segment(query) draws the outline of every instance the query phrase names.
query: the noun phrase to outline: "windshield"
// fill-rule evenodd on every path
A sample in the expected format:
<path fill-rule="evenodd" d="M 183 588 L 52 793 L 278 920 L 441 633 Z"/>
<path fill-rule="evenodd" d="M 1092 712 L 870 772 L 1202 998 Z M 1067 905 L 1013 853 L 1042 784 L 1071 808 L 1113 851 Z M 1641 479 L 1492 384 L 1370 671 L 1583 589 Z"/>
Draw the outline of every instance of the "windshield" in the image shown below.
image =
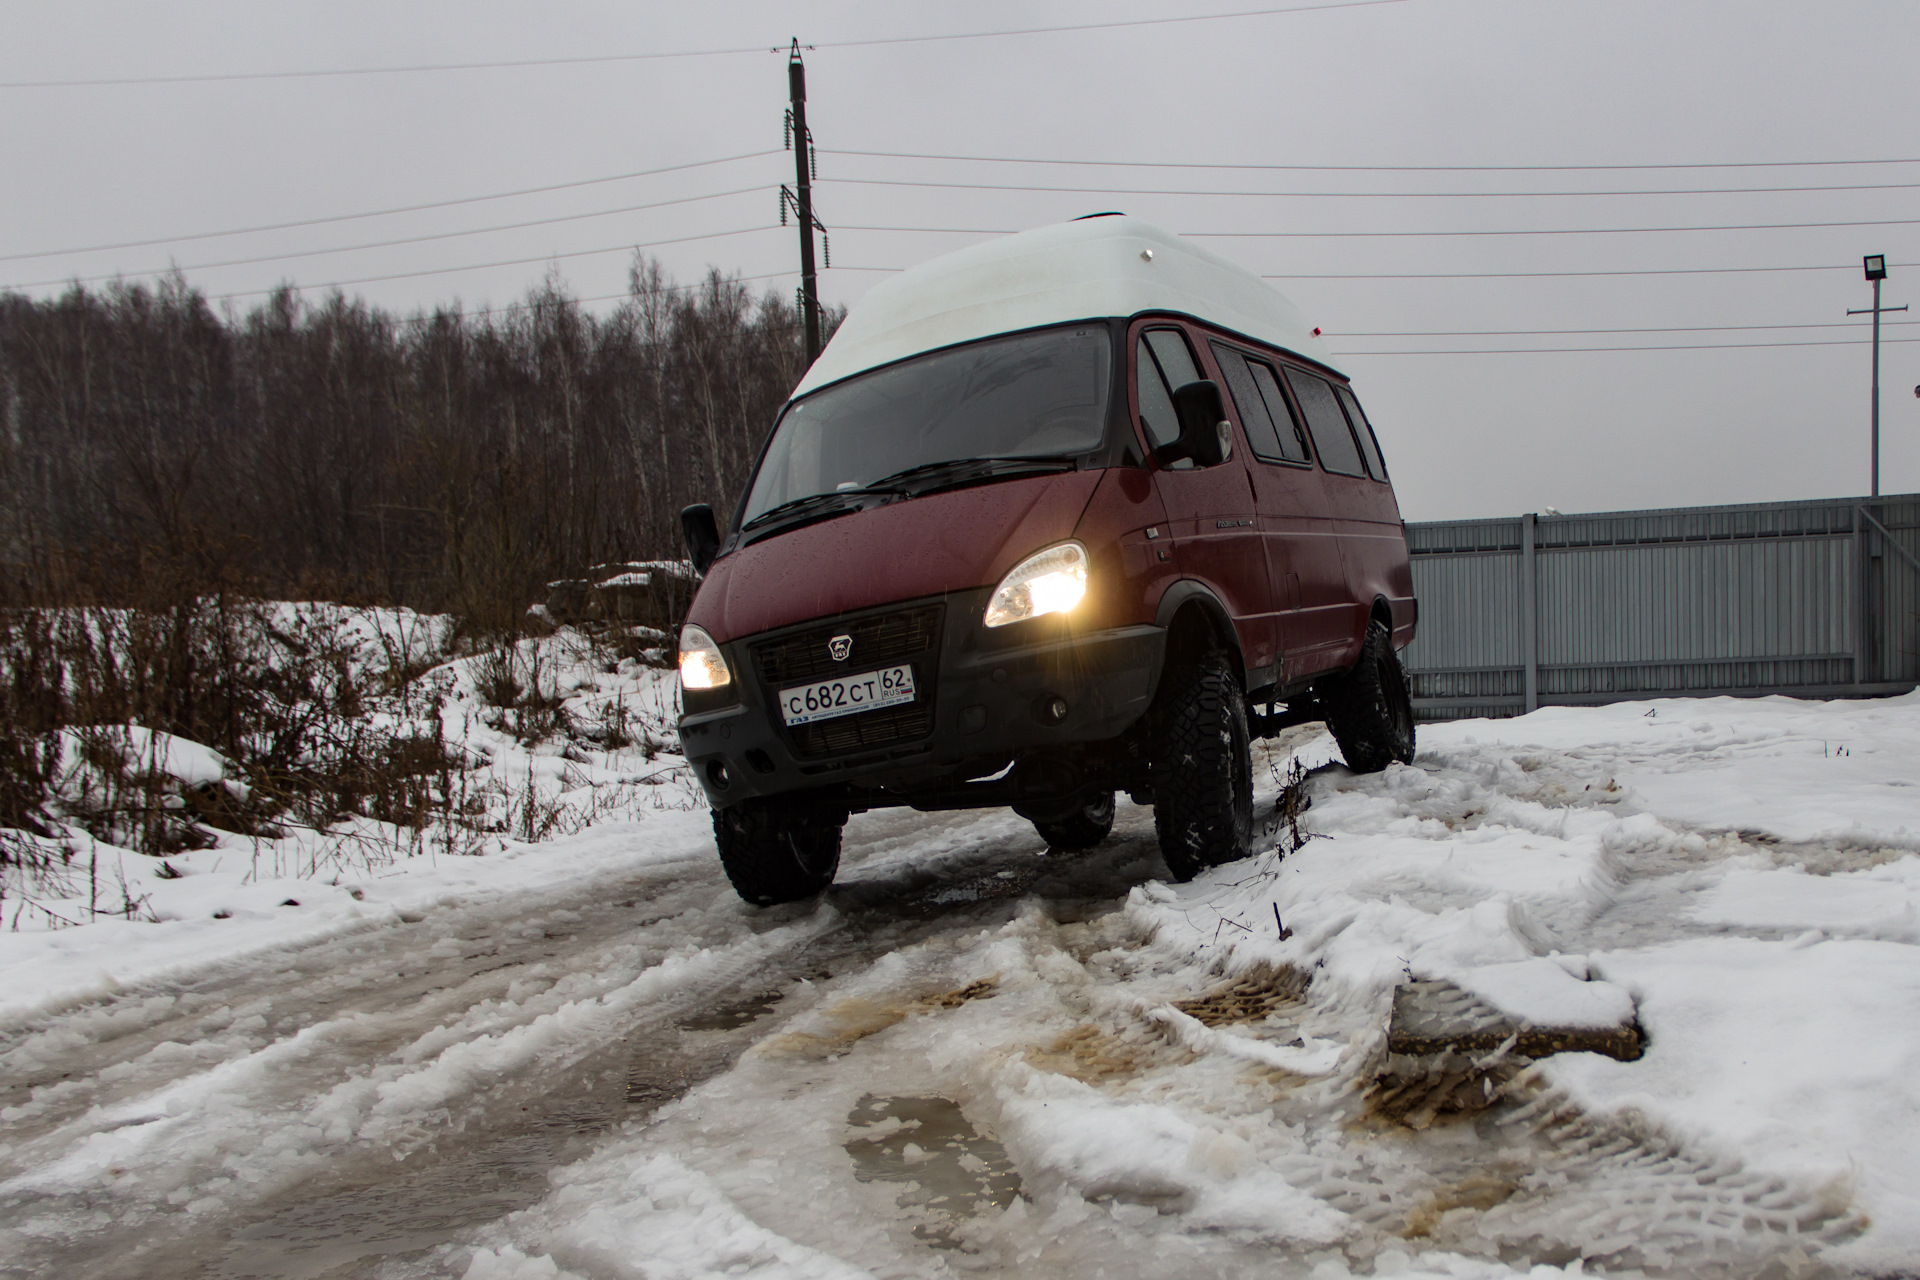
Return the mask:
<path fill-rule="evenodd" d="M 849 379 L 795 402 L 780 419 L 742 512 L 743 525 L 773 509 L 815 495 L 859 489 L 911 470 L 964 459 L 1062 458 L 1096 449 L 1104 437 L 1111 362 L 1111 336 L 1104 326 L 1093 324 L 996 338 L 930 354 Z"/>

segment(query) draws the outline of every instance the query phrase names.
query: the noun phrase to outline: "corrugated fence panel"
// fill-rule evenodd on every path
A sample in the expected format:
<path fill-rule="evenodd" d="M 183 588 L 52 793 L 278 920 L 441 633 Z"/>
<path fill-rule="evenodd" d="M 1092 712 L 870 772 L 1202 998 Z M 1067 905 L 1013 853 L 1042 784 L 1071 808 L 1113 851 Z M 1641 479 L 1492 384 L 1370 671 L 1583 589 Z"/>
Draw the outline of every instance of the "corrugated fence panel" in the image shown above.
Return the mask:
<path fill-rule="evenodd" d="M 1920 571 L 1907 556 L 1920 557 L 1920 498 L 1902 497 L 1867 503 L 1867 508 L 1887 531 L 1871 530 L 1867 536 L 1869 596 L 1870 664 L 1883 680 L 1920 681 Z M 1895 545 L 1905 549 L 1907 557 L 1887 545 L 1888 534 Z"/>
<path fill-rule="evenodd" d="M 1537 553 L 1541 665 L 1567 665 L 1850 654 L 1852 648 L 1847 563 L 1852 541 L 1822 537 L 1807 539 L 1622 546 Z"/>
<path fill-rule="evenodd" d="M 1419 603 L 1419 627 L 1405 657 L 1413 669 L 1473 668 L 1516 665 L 1523 661 L 1519 629 L 1521 613 L 1521 558 L 1518 552 L 1448 556 L 1422 556 L 1412 559 L 1415 593 Z"/>
<path fill-rule="evenodd" d="M 1515 714 L 1526 708 L 1525 574 L 1534 574 L 1535 681 L 1541 703 L 1586 703 L 1678 694 L 1788 692 L 1808 696 L 1888 693 L 1920 681 L 1920 563 L 1920 494 L 1895 497 L 1414 524 L 1406 528 L 1421 616 L 1417 638 L 1404 654 L 1419 714 L 1426 719 Z M 1525 551 L 1531 519 L 1533 552 Z"/>

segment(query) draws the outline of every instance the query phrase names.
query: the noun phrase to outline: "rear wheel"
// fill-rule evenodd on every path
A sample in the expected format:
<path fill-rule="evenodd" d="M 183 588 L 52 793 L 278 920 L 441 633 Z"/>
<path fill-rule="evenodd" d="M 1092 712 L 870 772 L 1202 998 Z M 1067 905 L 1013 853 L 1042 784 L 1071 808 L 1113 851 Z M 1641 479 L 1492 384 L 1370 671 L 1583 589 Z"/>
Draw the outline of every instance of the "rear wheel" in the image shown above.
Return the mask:
<path fill-rule="evenodd" d="M 1359 660 L 1348 673 L 1330 682 L 1321 694 L 1327 722 L 1349 767 L 1357 773 L 1378 772 L 1394 762 L 1412 763 L 1415 747 L 1414 716 L 1404 670 L 1392 647 L 1388 628 L 1377 619 L 1369 624 Z"/>
<path fill-rule="evenodd" d="M 831 884 L 837 867 L 846 813 L 797 796 L 750 799 L 713 812 L 716 845 L 724 870 L 740 898 L 759 907 L 795 901 L 819 894 Z"/>
<path fill-rule="evenodd" d="M 1106 792 L 1091 802 L 1062 817 L 1051 820 L 1032 820 L 1035 829 L 1051 848 L 1062 851 L 1079 851 L 1093 848 L 1104 840 L 1111 831 L 1115 817 L 1115 798 L 1113 792 Z"/>
<path fill-rule="evenodd" d="M 1252 825 L 1251 761 L 1245 699 L 1238 679 L 1225 655 L 1215 650 L 1167 673 L 1155 727 L 1157 739 L 1152 771 L 1156 830 L 1163 857 L 1174 881 L 1185 882 L 1204 868 L 1243 858 L 1250 852 Z"/>

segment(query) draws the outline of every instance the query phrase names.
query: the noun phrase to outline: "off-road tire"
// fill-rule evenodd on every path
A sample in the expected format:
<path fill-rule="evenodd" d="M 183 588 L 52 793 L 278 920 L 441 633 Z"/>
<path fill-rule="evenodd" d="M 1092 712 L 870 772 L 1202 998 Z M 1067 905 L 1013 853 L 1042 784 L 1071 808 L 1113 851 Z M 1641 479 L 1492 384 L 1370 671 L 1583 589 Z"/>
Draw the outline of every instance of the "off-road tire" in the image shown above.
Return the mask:
<path fill-rule="evenodd" d="M 1155 747 L 1152 770 L 1156 832 L 1164 861 L 1175 882 L 1185 882 L 1205 868 L 1247 857 L 1252 837 L 1252 790 L 1250 748 L 1245 699 L 1238 679 L 1225 655 L 1214 650 L 1165 674 L 1154 725 Z"/>
<path fill-rule="evenodd" d="M 1092 802 L 1061 818 L 1049 821 L 1033 820 L 1034 828 L 1052 849 L 1068 852 L 1087 850 L 1099 845 L 1110 834 L 1115 818 L 1115 798 L 1113 792 L 1107 792 Z"/>
<path fill-rule="evenodd" d="M 742 899 L 759 907 L 802 900 L 819 894 L 831 884 L 837 869 L 846 814 L 801 798 L 775 797 L 746 800 L 713 813 L 713 824 L 720 860 L 731 884 Z"/>
<path fill-rule="evenodd" d="M 1379 772 L 1393 762 L 1412 763 L 1415 750 L 1414 716 L 1406 677 L 1385 625 L 1376 620 L 1369 624 L 1358 663 L 1347 673 L 1328 682 L 1320 694 L 1326 720 L 1350 769 L 1357 773 Z"/>

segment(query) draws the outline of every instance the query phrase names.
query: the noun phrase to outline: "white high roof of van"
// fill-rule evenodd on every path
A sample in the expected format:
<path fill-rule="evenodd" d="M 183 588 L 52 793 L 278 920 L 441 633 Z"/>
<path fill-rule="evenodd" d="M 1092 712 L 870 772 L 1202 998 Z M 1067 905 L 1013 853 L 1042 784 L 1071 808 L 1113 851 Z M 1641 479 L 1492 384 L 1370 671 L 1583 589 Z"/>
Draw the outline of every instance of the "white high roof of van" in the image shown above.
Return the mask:
<path fill-rule="evenodd" d="M 1294 305 L 1257 275 L 1157 226 L 1131 216 L 1107 215 L 1051 225 L 985 242 L 917 265 L 875 287 L 853 309 L 793 393 L 796 397 L 838 380 L 916 354 L 996 334 L 1051 324 L 1160 311 L 1189 315 L 1339 370 L 1339 365 Z"/>

